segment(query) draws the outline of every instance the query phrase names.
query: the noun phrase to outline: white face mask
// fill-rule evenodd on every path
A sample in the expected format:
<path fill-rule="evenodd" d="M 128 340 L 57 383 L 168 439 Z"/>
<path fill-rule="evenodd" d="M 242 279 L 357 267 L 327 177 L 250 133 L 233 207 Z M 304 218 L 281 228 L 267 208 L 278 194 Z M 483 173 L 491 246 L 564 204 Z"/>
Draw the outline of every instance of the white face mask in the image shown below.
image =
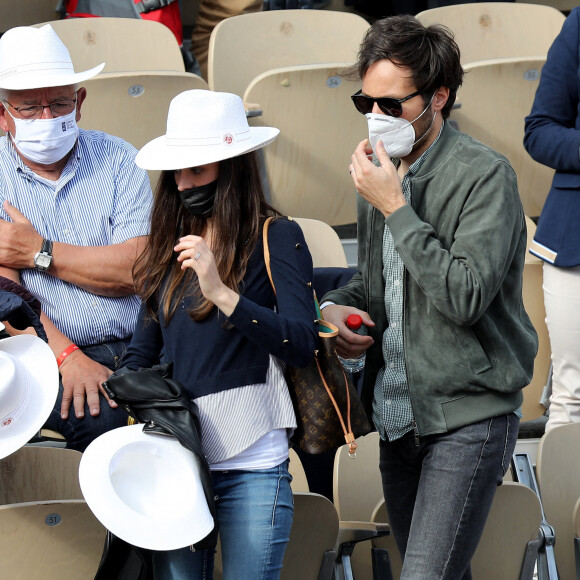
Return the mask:
<path fill-rule="evenodd" d="M 383 141 L 383 144 L 389 157 L 396 158 L 403 158 L 410 154 L 414 145 L 423 139 L 428 133 L 434 121 L 436 112 L 429 127 L 419 139 L 415 140 L 415 132 L 412 124 L 420 118 L 429 109 L 433 96 L 430 101 L 420 115 L 410 122 L 404 118 L 372 113 L 366 114 L 368 124 L 369 136 L 369 142 L 376 157 L 376 145 L 379 140 Z"/>
<path fill-rule="evenodd" d="M 39 164 L 48 165 L 58 162 L 66 156 L 72 149 L 77 139 L 79 131 L 76 122 L 76 109 L 67 115 L 55 118 L 41 119 L 21 119 L 13 117 L 15 124 L 15 133 L 12 137 L 13 142 L 21 154 L 28 159 Z"/>

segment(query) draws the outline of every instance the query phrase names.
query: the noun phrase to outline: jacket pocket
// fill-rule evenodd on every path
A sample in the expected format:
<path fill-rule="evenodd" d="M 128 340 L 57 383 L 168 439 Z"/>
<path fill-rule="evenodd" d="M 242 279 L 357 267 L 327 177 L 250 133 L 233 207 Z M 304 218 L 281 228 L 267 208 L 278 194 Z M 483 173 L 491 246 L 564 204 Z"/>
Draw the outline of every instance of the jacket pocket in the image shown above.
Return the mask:
<path fill-rule="evenodd" d="M 486 353 L 477 336 L 471 327 L 459 327 L 448 323 L 463 353 L 468 365 L 474 374 L 481 374 L 493 368 L 491 363 Z"/>

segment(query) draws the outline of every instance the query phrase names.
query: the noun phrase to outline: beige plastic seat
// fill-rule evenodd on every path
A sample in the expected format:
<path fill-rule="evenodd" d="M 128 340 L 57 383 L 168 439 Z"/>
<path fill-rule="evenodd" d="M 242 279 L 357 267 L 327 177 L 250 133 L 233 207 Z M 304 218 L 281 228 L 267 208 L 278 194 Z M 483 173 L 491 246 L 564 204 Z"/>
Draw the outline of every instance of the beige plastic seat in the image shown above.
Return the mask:
<path fill-rule="evenodd" d="M 300 226 L 302 230 L 313 260 L 313 267 L 348 267 L 347 261 L 343 246 L 338 235 L 328 224 L 323 221 L 305 218 L 293 218 Z"/>
<path fill-rule="evenodd" d="M 280 68 L 261 74 L 251 82 L 244 95 L 244 103 L 258 106 L 263 115 L 250 118 L 249 123 L 254 126 L 274 126 L 281 130 L 280 136 L 263 150 L 272 204 L 284 214 L 321 220 L 332 226 L 356 222 L 356 192 L 348 170 L 352 155 L 358 143 L 368 135 L 366 119 L 353 106 L 350 96 L 360 88 L 360 83 L 344 79 L 339 76 L 348 63 L 336 63 Z M 312 12 L 305 10 L 296 12 Z"/>
<path fill-rule="evenodd" d="M 294 492 L 294 517 L 289 542 L 286 549 L 281 576 L 281 580 L 331 580 L 333 571 L 336 554 L 334 547 L 338 533 L 339 523 L 338 517 L 335 507 L 328 499 L 321 495 L 307 492 Z M 214 580 L 222 580 L 221 546 L 218 544 L 215 561 Z"/>
<path fill-rule="evenodd" d="M 549 379 L 551 360 L 551 351 L 549 335 L 545 320 L 546 316 L 544 302 L 542 285 L 543 281 L 543 261 L 526 251 L 523 278 L 523 286 L 522 290 L 524 306 L 538 335 L 538 351 L 536 355 L 532 380 L 529 385 L 525 387 L 523 392 L 524 398 L 522 406 L 522 421 L 527 421 L 537 419 L 545 413 L 546 409 L 540 402 L 544 392 L 544 388 Z M 536 227 L 534 223 L 530 218 L 526 218 L 528 238 L 528 246 L 533 237 Z"/>
<path fill-rule="evenodd" d="M 78 480 L 78 468 L 81 452 L 62 448 L 24 446 L 16 452 L 0 461 L 0 557 L 3 578 L 39 580 L 83 580 L 94 577 L 101 559 L 106 531 L 90 510 L 83 499 Z"/>
<path fill-rule="evenodd" d="M 424 25 L 443 24 L 452 30 L 461 52 L 461 60 L 463 64 L 483 60 L 509 57 L 546 56 L 549 48 L 562 27 L 565 17 L 560 11 L 550 6 L 508 2 L 483 2 L 481 3 L 466 3 L 449 6 L 444 6 L 420 12 L 417 17 Z"/>
<path fill-rule="evenodd" d="M 524 118 L 530 112 L 544 62 L 546 57 L 526 57 L 476 62 L 465 66 L 464 82 L 457 95 L 458 108 L 452 110 L 450 119 L 457 123 L 459 130 L 475 138 L 507 157 L 514 169 L 518 179 L 518 186 L 525 214 L 533 218 L 539 216 L 551 184 L 554 173 L 553 170 L 533 160 L 525 150 L 523 145 L 524 129 Z"/>
<path fill-rule="evenodd" d="M 574 541 L 575 534 L 574 523 L 574 509 L 580 494 L 580 423 L 571 423 L 552 428 L 541 439 L 538 447 L 537 464 L 537 474 L 540 493 L 547 522 L 554 527 L 556 540 L 555 545 L 555 557 L 561 579 L 575 578 Z"/>
<path fill-rule="evenodd" d="M 78 468 L 82 454 L 74 450 L 50 447 L 25 446 L 0 461 L 0 505 L 53 500 L 72 500 L 83 499 L 78 480 Z"/>
<path fill-rule="evenodd" d="M 53 0 L 18 0 L 9 3 L 5 2 L 3 5 L 2 16 L 0 20 L 0 32 L 4 32 L 14 27 L 21 26 L 30 26 L 40 22 L 54 20 L 60 17 L 56 9 L 57 3 Z"/>
<path fill-rule="evenodd" d="M 493 502 L 480 542 L 472 561 L 472 574 L 474 580 L 513 580 L 519 578 L 524 558 L 528 550 L 528 544 L 537 538 L 541 520 L 541 509 L 538 497 L 528 486 L 514 482 L 505 482 L 497 489 Z M 394 580 L 400 577 L 402 564 L 397 552 L 389 548 L 389 555 L 396 554 L 391 559 Z M 373 514 L 373 521 L 386 521 L 387 515 L 384 499 L 382 500 Z M 386 543 L 393 540 L 388 537 L 373 540 L 373 544 L 386 547 Z"/>
<path fill-rule="evenodd" d="M 87 97 L 82 106 L 82 116 L 79 126 L 86 129 L 96 129 L 123 138 L 138 149 L 147 142 L 166 133 L 167 113 L 170 101 L 178 94 L 189 89 L 208 89 L 207 84 L 201 77 L 187 72 L 148 71 L 142 72 L 101 74 L 84 82 L 83 86 L 87 88 Z M 159 171 L 150 171 L 151 185 L 155 187 Z"/>
<path fill-rule="evenodd" d="M 154 70 L 185 72 L 185 67 L 180 48 L 175 37 L 169 28 L 159 22 L 148 20 L 127 18 L 98 17 L 55 20 L 44 22 L 40 19 L 35 20 L 38 27 L 49 22 L 70 53 L 75 71 L 86 70 L 105 61 L 103 73 Z"/>
<path fill-rule="evenodd" d="M 271 69 L 297 65 L 340 62 L 354 62 L 363 36 L 369 26 L 368 22 L 356 14 L 325 10 L 273 10 L 233 16 L 222 21 L 214 28 L 210 38 L 208 62 L 208 79 L 210 88 L 219 91 L 233 92 L 241 96 L 253 78 Z M 305 112 L 311 113 L 312 107 Z"/>
<path fill-rule="evenodd" d="M 285 555 L 281 576 L 281 580 L 331 580 L 335 556 L 334 547 L 338 533 L 339 521 L 335 507 L 328 499 L 318 494 L 294 492 L 294 515 L 290 539 Z"/>
<path fill-rule="evenodd" d="M 379 437 L 378 432 L 372 432 L 357 439 L 357 451 L 356 458 L 350 458 L 346 444 L 338 449 L 335 456 L 333 480 L 333 499 L 341 520 L 389 524 L 386 516 L 373 517 L 379 503 L 384 501 L 381 477 L 379 469 Z M 362 544 L 355 548 L 351 561 L 354 577 L 358 580 L 372 580 L 372 564 L 369 551 L 369 546 Z M 395 578 L 400 574 L 401 562 L 394 538 L 392 534 L 371 540 L 372 546 L 388 550 L 392 571 Z"/>
<path fill-rule="evenodd" d="M 85 580 L 95 576 L 101 557 L 106 533 L 105 529 L 95 517 L 83 500 L 63 500 L 59 501 L 25 503 L 0 506 L 0 560 L 2 564 L 2 578 L 34 580 Z"/>
<path fill-rule="evenodd" d="M 301 492 L 309 492 L 309 486 L 304 468 L 299 456 L 293 448 L 289 448 L 289 472 L 292 477 L 291 488 L 294 493 Z"/>

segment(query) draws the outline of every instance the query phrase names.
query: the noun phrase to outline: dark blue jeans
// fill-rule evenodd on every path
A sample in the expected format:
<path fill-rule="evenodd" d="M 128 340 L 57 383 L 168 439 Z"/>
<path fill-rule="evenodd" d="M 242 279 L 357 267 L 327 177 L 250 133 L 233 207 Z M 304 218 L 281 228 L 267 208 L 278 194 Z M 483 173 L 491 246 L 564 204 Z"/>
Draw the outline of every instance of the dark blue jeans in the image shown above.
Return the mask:
<path fill-rule="evenodd" d="M 516 444 L 519 420 L 515 414 L 511 413 L 472 424 L 443 434 L 423 437 L 417 446 L 412 432 L 393 442 L 380 441 L 380 467 L 386 504 L 393 533 L 404 562 L 400 580 L 471 580 L 470 562 L 479 542 L 496 490 L 506 472 Z"/>
<path fill-rule="evenodd" d="M 69 412 L 68 419 L 62 420 L 60 412 L 63 394 L 62 382 L 60 381 L 58 397 L 51 413 L 44 426 L 49 429 L 59 432 L 66 438 L 67 447 L 83 452 L 90 443 L 98 436 L 114 428 L 127 425 L 128 415 L 122 408 L 112 409 L 103 395 L 100 393 L 100 413 L 96 416 L 91 416 L 87 405 L 85 403 L 85 416 L 79 419 L 75 416 L 74 411 Z M 85 355 L 114 371 L 118 366 L 128 346 L 130 339 L 126 339 L 82 348 Z"/>
<path fill-rule="evenodd" d="M 273 468 L 260 470 L 211 471 L 216 499 L 217 522 L 221 541 L 223 580 L 279 580 L 285 551 L 289 538 L 293 517 L 293 497 L 290 485 L 291 477 L 288 471 L 288 460 Z M 214 551 L 192 552 L 189 547 L 177 550 L 152 552 L 154 580 L 209 580 L 213 579 Z"/>

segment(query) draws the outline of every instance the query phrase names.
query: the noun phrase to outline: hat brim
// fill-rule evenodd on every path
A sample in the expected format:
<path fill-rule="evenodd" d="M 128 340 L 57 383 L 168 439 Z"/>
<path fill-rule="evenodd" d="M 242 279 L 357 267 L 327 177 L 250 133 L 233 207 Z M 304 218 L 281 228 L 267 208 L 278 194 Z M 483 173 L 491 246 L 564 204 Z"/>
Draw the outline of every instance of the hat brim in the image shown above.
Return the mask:
<path fill-rule="evenodd" d="M 66 72 L 58 70 L 47 72 L 43 71 L 25 72 L 2 79 L 0 79 L 0 89 L 9 90 L 27 90 L 51 87 L 75 85 L 83 82 L 97 75 L 103 70 L 105 63 L 102 63 L 86 71 L 76 73 Z"/>
<path fill-rule="evenodd" d="M 213 519 L 209 511 L 193 453 L 182 446 L 174 437 L 144 433 L 142 423 L 112 430 L 98 437 L 85 450 L 79 466 L 79 481 L 84 498 L 94 514 L 105 527 L 118 537 L 138 547 L 155 550 L 171 550 L 193 545 L 208 535 L 214 527 Z"/>
<path fill-rule="evenodd" d="M 250 138 L 240 142 L 235 143 L 230 146 L 216 145 L 171 144 L 167 142 L 166 136 L 159 137 L 144 145 L 138 153 L 135 160 L 136 164 L 140 167 L 147 170 L 174 170 L 200 166 L 239 156 L 261 148 L 273 142 L 280 133 L 279 129 L 271 127 L 250 127 Z"/>
<path fill-rule="evenodd" d="M 8 425 L 0 428 L 0 459 L 6 457 L 19 449 L 29 441 L 40 429 L 44 424 L 52 411 L 57 398 L 59 386 L 59 372 L 53 352 L 43 340 L 35 336 L 29 335 L 19 335 L 0 340 L 0 350 L 9 354 L 16 359 L 25 368 L 33 389 L 29 396 L 25 408 L 18 417 Z"/>

